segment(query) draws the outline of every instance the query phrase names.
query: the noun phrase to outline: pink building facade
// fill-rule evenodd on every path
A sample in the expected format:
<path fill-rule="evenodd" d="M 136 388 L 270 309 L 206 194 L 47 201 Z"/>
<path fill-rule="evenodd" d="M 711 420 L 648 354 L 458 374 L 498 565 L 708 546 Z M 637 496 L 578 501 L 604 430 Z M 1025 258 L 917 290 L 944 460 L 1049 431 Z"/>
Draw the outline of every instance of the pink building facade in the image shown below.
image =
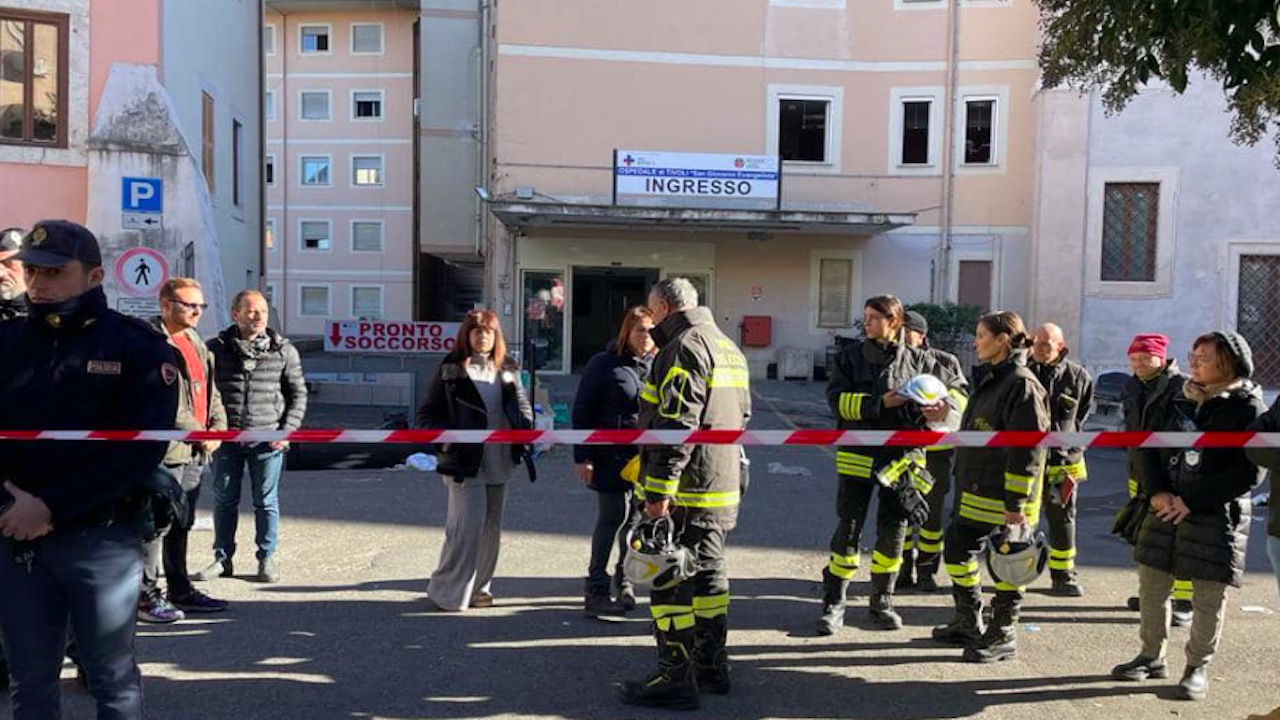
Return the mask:
<path fill-rule="evenodd" d="M 270 2 L 265 25 L 267 225 L 270 239 L 266 288 L 287 335 L 320 335 L 328 318 L 413 319 L 414 219 L 414 25 L 418 13 L 392 4 L 354 12 L 347 6 L 368 8 L 368 3 L 332 3 L 317 9 L 314 3 L 297 12 L 298 3 Z"/>

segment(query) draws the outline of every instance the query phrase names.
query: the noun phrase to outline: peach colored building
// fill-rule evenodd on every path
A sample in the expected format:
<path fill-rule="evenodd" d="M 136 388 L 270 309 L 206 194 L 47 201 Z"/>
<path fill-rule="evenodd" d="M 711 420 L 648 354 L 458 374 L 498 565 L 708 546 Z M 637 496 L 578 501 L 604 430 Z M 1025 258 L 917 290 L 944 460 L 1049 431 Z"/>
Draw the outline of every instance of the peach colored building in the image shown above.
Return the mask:
<path fill-rule="evenodd" d="M 349 2 L 299 2 L 270 0 L 265 21 L 267 223 L 270 236 L 266 287 L 287 334 L 320 335 L 328 318 L 413 318 L 415 253 L 414 186 L 415 154 L 414 129 L 416 4 Z"/>
<path fill-rule="evenodd" d="M 725 330 L 736 337 L 747 316 L 772 318 L 768 344 L 745 348 L 757 373 L 791 355 L 821 365 L 832 335 L 852 335 L 866 296 L 892 292 L 907 301 L 952 300 L 1023 310 L 1028 306 L 1034 121 L 1036 10 L 1031 0 L 822 0 L 705 0 L 699 3 L 570 0 L 528 0 L 495 8 L 491 79 L 488 292 L 512 331 L 545 340 L 547 372 L 576 369 L 612 335 L 624 306 L 643 301 L 645 288 L 660 276 L 683 275 L 696 281 Z M 781 159 L 781 187 L 774 206 L 752 206 L 735 198 L 656 194 L 615 202 L 614 150 L 718 154 L 737 162 L 755 155 Z"/>
<path fill-rule="evenodd" d="M 226 321 L 226 294 L 259 285 L 262 229 L 259 176 L 255 161 L 260 140 L 260 72 L 257 45 L 261 6 L 251 0 L 217 3 L 192 3 L 185 0 L 0 0 L 0 207 L 0 225 L 28 227 L 41 218 L 65 218 L 87 224 L 101 239 L 108 264 L 132 247 L 147 246 L 163 255 L 171 272 L 199 276 L 215 309 L 201 326 L 207 333 Z M 123 215 L 122 177 L 147 176 L 163 183 L 163 208 L 144 229 L 130 228 Z M 142 292 L 119 307 L 139 315 L 155 307 L 154 293 Z M 106 290 L 115 304 L 121 289 L 109 278 Z"/>

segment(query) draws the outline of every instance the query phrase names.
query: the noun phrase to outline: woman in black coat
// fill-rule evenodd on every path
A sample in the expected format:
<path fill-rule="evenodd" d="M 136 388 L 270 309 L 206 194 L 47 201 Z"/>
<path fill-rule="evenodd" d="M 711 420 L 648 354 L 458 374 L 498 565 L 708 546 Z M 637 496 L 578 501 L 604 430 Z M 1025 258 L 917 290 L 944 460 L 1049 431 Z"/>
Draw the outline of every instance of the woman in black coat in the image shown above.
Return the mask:
<path fill-rule="evenodd" d="M 1193 616 L 1186 650 L 1187 664 L 1178 688 L 1182 699 L 1197 700 L 1206 697 L 1208 680 L 1207 667 L 1217 649 L 1223 625 L 1227 588 L 1240 586 L 1244 569 L 1247 538 L 1250 526 L 1250 492 L 1261 482 L 1261 474 L 1241 448 L 1188 448 L 1169 459 L 1158 450 L 1145 451 L 1142 457 L 1151 509 L 1140 530 L 1134 556 L 1139 565 L 1139 582 L 1142 650 L 1138 657 L 1113 669 L 1114 678 L 1126 680 L 1167 677 L 1168 671 L 1165 656 L 1170 620 L 1169 599 L 1175 578 L 1190 578 L 1193 588 Z M 1253 370 L 1252 352 L 1244 338 L 1233 332 L 1215 332 L 1198 337 L 1188 358 L 1191 378 L 1183 384 L 1183 430 L 1236 432 L 1245 431 L 1265 409 L 1259 388 L 1249 380 Z"/>
<path fill-rule="evenodd" d="M 520 461 L 524 459 L 533 480 L 533 469 L 524 445 L 448 443 L 438 447 L 438 470 L 449 493 L 445 537 L 437 568 L 429 580 L 428 595 L 440 610 L 452 611 L 491 606 L 494 601 L 490 589 L 499 553 L 506 483 L 512 478 Z M 506 358 L 506 348 L 497 316 L 487 309 L 469 311 L 460 328 L 454 351 L 444 358 L 417 412 L 418 425 L 423 428 L 469 430 L 532 429 L 532 408 L 520 383 L 517 367 Z"/>
<path fill-rule="evenodd" d="M 632 484 L 621 477 L 621 470 L 636 453 L 635 447 L 622 445 L 578 445 L 574 451 L 577 477 L 597 493 L 598 509 L 585 588 L 585 613 L 592 617 L 621 614 L 635 607 L 634 592 L 623 576 L 621 566 L 626 550 L 626 531 L 638 517 L 632 498 Z M 651 313 L 644 307 L 638 306 L 626 311 L 617 340 L 590 360 L 580 382 L 572 410 L 572 422 L 575 429 L 633 429 L 637 427 L 640 394 L 655 347 L 649 333 L 654 325 Z M 618 548 L 617 564 L 612 579 L 608 569 L 611 550 L 616 541 Z"/>

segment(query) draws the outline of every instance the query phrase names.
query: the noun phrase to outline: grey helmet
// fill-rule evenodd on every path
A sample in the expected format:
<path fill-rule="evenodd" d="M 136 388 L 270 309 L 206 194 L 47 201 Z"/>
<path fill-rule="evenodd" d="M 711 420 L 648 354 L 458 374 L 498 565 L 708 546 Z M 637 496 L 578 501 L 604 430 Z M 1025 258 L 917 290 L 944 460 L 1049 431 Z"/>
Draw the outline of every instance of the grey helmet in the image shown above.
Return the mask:
<path fill-rule="evenodd" d="M 1018 587 L 1029 585 L 1042 575 L 1049 558 L 1049 545 L 1043 532 L 1037 530 L 1020 533 L 1015 533 L 1006 528 L 993 534 L 988 541 L 987 563 L 990 573 L 997 581 Z"/>
<path fill-rule="evenodd" d="M 695 557 L 690 550 L 676 543 L 674 521 L 668 516 L 642 522 L 628 533 L 627 540 L 628 549 L 623 564 L 623 574 L 640 590 L 664 590 L 669 589 L 694 576 L 697 571 Z"/>

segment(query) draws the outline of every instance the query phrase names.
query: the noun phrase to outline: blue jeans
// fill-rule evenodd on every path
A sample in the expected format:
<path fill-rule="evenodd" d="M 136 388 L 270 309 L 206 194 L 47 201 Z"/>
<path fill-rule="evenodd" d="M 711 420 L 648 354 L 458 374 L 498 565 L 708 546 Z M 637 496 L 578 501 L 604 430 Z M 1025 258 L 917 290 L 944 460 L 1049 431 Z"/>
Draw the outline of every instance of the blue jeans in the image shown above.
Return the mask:
<path fill-rule="evenodd" d="M 1278 591 L 1280 591 L 1280 538 L 1273 536 L 1267 536 L 1267 546 L 1268 552 L 1273 569 L 1276 576 Z"/>
<path fill-rule="evenodd" d="M 245 468 L 248 468 L 255 518 L 255 540 L 258 560 L 268 558 L 276 551 L 280 519 L 278 490 L 284 455 L 282 451 L 272 450 L 267 443 L 237 444 L 227 443 L 215 453 L 213 475 L 215 540 L 213 548 L 216 559 L 230 559 L 235 555 L 239 505 Z"/>
<path fill-rule="evenodd" d="M 91 527 L 52 533 L 32 543 L 34 558 L 29 567 L 14 562 L 14 541 L 0 537 L 0 630 L 10 662 L 13 720 L 39 720 L 61 717 L 60 673 L 67 646 L 68 627 L 74 632 L 90 690 L 97 703 L 99 720 L 139 720 L 142 716 L 141 678 L 134 652 L 134 633 L 139 583 L 142 572 L 141 543 L 131 525 Z"/>

